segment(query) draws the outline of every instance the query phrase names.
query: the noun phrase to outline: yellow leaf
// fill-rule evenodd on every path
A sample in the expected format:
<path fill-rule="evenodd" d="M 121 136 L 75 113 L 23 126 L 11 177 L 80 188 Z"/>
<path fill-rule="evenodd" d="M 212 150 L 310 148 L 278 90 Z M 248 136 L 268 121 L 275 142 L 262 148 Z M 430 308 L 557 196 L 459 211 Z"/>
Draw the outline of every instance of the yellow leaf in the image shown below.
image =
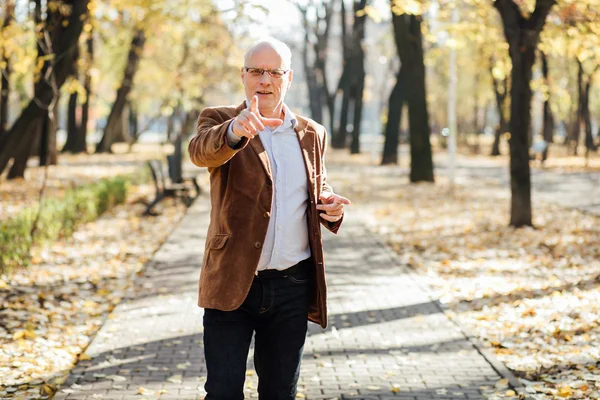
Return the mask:
<path fill-rule="evenodd" d="M 501 379 L 495 384 L 496 388 L 500 388 L 508 386 L 508 379 Z"/>
<path fill-rule="evenodd" d="M 516 395 L 515 391 L 511 390 L 509 390 L 504 394 L 507 396 L 511 397 Z"/>
<path fill-rule="evenodd" d="M 302 393 L 298 392 L 296 395 L 296 398 L 306 398 L 306 396 Z"/>
<path fill-rule="evenodd" d="M 84 361 L 91 360 L 91 357 L 86 353 L 84 353 L 80 355 L 79 359 L 80 361 Z"/>
<path fill-rule="evenodd" d="M 400 388 L 396 386 L 394 387 L 393 387 L 391 391 L 393 392 L 391 393 L 398 393 L 400 392 Z"/>
<path fill-rule="evenodd" d="M 567 385 L 563 385 L 565 386 L 560 386 L 557 391 L 557 394 L 562 397 L 568 397 L 572 395 L 573 391 L 571 387 Z"/>
<path fill-rule="evenodd" d="M 42 395 L 51 396 L 56 392 L 57 388 L 50 384 L 46 383 L 40 388 L 40 392 Z"/>
<path fill-rule="evenodd" d="M 38 337 L 37 336 L 33 330 L 22 330 L 15 332 L 13 335 L 13 340 L 26 339 L 32 339 L 36 337 Z"/>
<path fill-rule="evenodd" d="M 5 280 L 0 279 L 0 290 L 3 289 L 9 289 L 10 287 L 7 282 L 3 281 Z"/>
<path fill-rule="evenodd" d="M 153 395 L 155 392 L 152 390 L 147 389 L 143 387 L 139 387 L 138 390 L 138 394 L 143 395 Z"/>

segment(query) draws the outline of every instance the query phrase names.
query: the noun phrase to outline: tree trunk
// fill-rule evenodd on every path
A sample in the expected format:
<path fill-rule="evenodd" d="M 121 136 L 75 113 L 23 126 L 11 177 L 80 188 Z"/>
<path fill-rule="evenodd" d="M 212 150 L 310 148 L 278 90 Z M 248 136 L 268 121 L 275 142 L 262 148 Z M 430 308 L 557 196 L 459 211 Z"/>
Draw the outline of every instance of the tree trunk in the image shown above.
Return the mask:
<path fill-rule="evenodd" d="M 550 143 L 553 143 L 554 125 L 554 119 L 550 105 L 550 96 L 549 73 L 548 62 L 546 54 L 544 52 L 540 52 L 541 59 L 542 63 L 542 70 L 544 78 L 545 83 L 548 89 L 544 103 L 543 128 L 543 138 L 546 143 L 546 146 L 542 154 L 542 161 L 547 160 L 548 156 L 548 152 Z"/>
<path fill-rule="evenodd" d="M 77 122 L 77 104 L 78 92 L 74 90 L 74 92 L 70 94 L 67 109 L 67 136 L 65 144 L 62 149 L 62 152 L 73 152 L 76 141 L 77 143 L 79 132 L 79 126 Z M 79 57 L 79 51 L 77 51 L 73 64 L 73 75 L 74 79 L 78 79 L 78 69 L 77 65 Z"/>
<path fill-rule="evenodd" d="M 506 100 L 508 92 L 508 77 L 504 77 L 504 79 L 500 81 L 493 76 L 492 69 L 489 70 L 492 76 L 492 80 L 497 106 L 499 118 L 499 122 L 495 132 L 493 146 L 492 144 L 491 156 L 497 156 L 501 155 L 500 148 L 500 140 L 502 135 L 508 131 L 508 125 L 505 114 L 506 104 Z M 490 63 L 493 64 L 493 58 Z"/>
<path fill-rule="evenodd" d="M 421 16 L 401 14 L 393 16 L 398 43 L 397 48 L 403 68 L 406 68 L 406 81 L 409 124 L 410 128 L 410 151 L 411 157 L 410 178 L 411 182 L 427 181 L 434 182 L 434 176 L 430 134 L 429 117 L 426 98 L 425 70 L 423 44 L 421 28 Z M 393 8 L 394 2 L 390 1 Z"/>
<path fill-rule="evenodd" d="M 78 95 L 77 91 L 70 94 L 69 99 L 67 110 L 67 138 L 65 144 L 62 149 L 62 152 L 73 152 L 73 148 L 79 134 L 79 127 L 77 123 L 77 99 Z"/>
<path fill-rule="evenodd" d="M 326 63 L 328 51 L 328 46 L 329 34 L 331 23 L 331 19 L 334 12 L 334 1 L 330 1 L 322 4 L 322 12 L 317 12 L 317 20 L 315 28 L 317 40 L 314 46 L 315 57 L 314 68 L 319 88 L 319 93 L 321 100 L 321 108 L 323 104 L 324 99 L 328 107 L 329 115 L 330 132 L 334 133 L 335 93 L 330 93 L 328 83 Z"/>
<path fill-rule="evenodd" d="M 0 173 L 5 169 L 9 161 L 18 154 L 27 150 L 28 152 L 37 132 L 36 128 L 40 123 L 43 117 L 51 110 L 55 103 L 57 91 L 63 84 L 70 72 L 75 49 L 83 24 L 82 16 L 87 10 L 88 0 L 66 0 L 62 3 L 72 6 L 70 15 L 60 15 L 52 40 L 52 46 L 54 54 L 61 55 L 50 61 L 52 79 L 41 79 L 36 84 L 35 96 L 26 107 L 7 133 L 0 140 Z"/>
<path fill-rule="evenodd" d="M 27 166 L 27 162 L 32 152 L 32 148 L 28 146 L 24 146 L 19 148 L 14 151 L 14 156 L 13 163 L 7 174 L 7 179 L 11 180 L 13 179 L 24 178 L 24 174 Z M 45 119 L 41 118 L 36 125 L 31 128 L 34 130 L 33 143 L 39 143 L 39 138 L 41 131 L 41 127 L 40 125 L 44 123 Z"/>
<path fill-rule="evenodd" d="M 350 150 L 351 154 L 356 154 L 360 153 L 360 138 L 362 115 L 364 87 L 366 74 L 364 64 L 365 53 L 362 44 L 365 34 L 365 27 L 366 15 L 358 16 L 359 12 L 363 11 L 366 6 L 366 0 L 354 1 L 354 4 L 353 45 L 351 53 L 352 54 L 351 63 L 353 67 L 353 83 L 350 90 L 351 95 L 354 101 L 353 123 L 352 140 L 350 144 Z"/>
<path fill-rule="evenodd" d="M 385 140 L 382 158 L 381 165 L 392 164 L 398 164 L 398 149 L 400 129 L 402 113 L 405 100 L 405 94 L 406 88 L 405 76 L 402 65 L 397 75 L 396 83 L 389 97 L 387 124 L 385 130 Z"/>
<path fill-rule="evenodd" d="M 511 84 L 511 112 L 509 125 L 511 136 L 509 141 L 510 153 L 511 199 L 511 208 L 510 225 L 517 227 L 526 226 L 532 226 L 531 183 L 528 142 L 531 117 L 531 102 L 532 92 L 530 84 L 537 45 L 539 41 L 539 35 L 545 23 L 546 17 L 554 4 L 555 0 L 537 0 L 535 9 L 529 18 L 525 18 L 521 12 L 520 7 L 511 0 L 496 0 L 494 4 L 502 18 L 505 36 L 509 46 L 509 53 L 512 61 Z"/>
<path fill-rule="evenodd" d="M 592 130 L 592 125 L 589 104 L 590 90 L 593 78 L 595 71 L 589 75 L 588 80 L 585 86 L 583 94 L 584 96 L 582 106 L 582 119 L 584 124 L 585 130 L 585 134 L 586 156 L 591 152 L 597 151 L 597 147 L 594 141 Z"/>
<path fill-rule="evenodd" d="M 10 58 L 3 48 L 1 48 L 2 54 L 1 63 L 5 65 L 0 70 L 1 79 L 0 77 L 0 138 L 6 133 L 8 126 L 10 90 L 10 83 L 11 67 Z M 2 27 L 4 28 L 8 27 L 14 18 L 14 14 L 15 4 L 14 0 L 7 0 L 5 7 L 5 15 Z"/>
<path fill-rule="evenodd" d="M 351 40 L 348 33 L 346 17 L 345 1 L 341 1 L 341 8 L 340 13 L 342 32 L 341 38 L 343 55 L 343 70 L 337 86 L 336 94 L 342 93 L 342 105 L 340 111 L 338 128 L 332 132 L 332 147 L 338 149 L 345 148 L 347 140 L 347 129 L 348 113 L 350 97 L 347 87 L 349 86 L 349 71 L 348 67 L 349 61 L 349 48 Z M 334 124 L 332 121 L 332 128 Z"/>
<path fill-rule="evenodd" d="M 569 133 L 568 148 L 568 153 L 576 157 L 578 153 L 579 141 L 581 134 L 581 126 L 583 122 L 583 114 L 584 90 L 583 76 L 584 74 L 582 62 L 576 59 L 578 65 L 577 84 L 577 107 L 575 116 Z"/>
<path fill-rule="evenodd" d="M 48 117 L 45 118 L 44 127 L 41 132 L 39 163 L 40 166 L 53 165 L 57 165 L 57 134 L 59 117 L 58 114 L 58 108 L 56 105 L 59 101 L 58 96 L 55 101 L 56 104 L 52 108 L 50 112 L 53 114 L 52 118 Z"/>
<path fill-rule="evenodd" d="M 306 81 L 309 97 L 309 105 L 311 112 L 311 118 L 317 122 L 321 124 L 323 119 L 322 110 L 323 107 L 321 93 L 318 86 L 315 68 L 309 65 L 309 55 L 308 53 L 310 41 L 310 35 L 311 27 L 307 16 L 308 12 L 307 7 L 301 7 L 299 4 L 298 6 L 303 18 L 303 25 L 305 32 L 305 37 L 302 52 L 302 61 L 306 77 Z"/>
<path fill-rule="evenodd" d="M 79 133 L 77 139 L 78 139 L 74 147 L 74 153 L 87 153 L 87 136 L 89 116 L 89 107 L 92 94 L 92 73 L 91 75 L 94 57 L 94 49 L 93 30 L 88 33 L 89 36 L 86 41 L 87 49 L 87 62 L 84 81 L 84 88 L 86 95 L 86 99 L 81 108 L 81 122 L 79 128 Z"/>
<path fill-rule="evenodd" d="M 409 66 L 411 65 L 409 78 L 407 76 L 408 86 L 409 121 L 410 129 L 411 160 L 410 181 L 413 182 L 425 181 L 434 182 L 434 177 L 430 133 L 429 117 L 426 98 L 425 68 L 424 61 L 423 43 L 421 29 L 421 16 L 411 15 L 409 24 L 410 56 Z"/>
<path fill-rule="evenodd" d="M 342 103 L 340 113 L 340 120 L 338 130 L 334 134 L 332 138 L 332 147 L 337 149 L 341 149 L 346 147 L 348 131 L 347 132 L 348 118 L 348 114 L 350 98 L 350 94 L 346 89 L 342 92 L 343 94 Z"/>
<path fill-rule="evenodd" d="M 132 142 L 136 142 L 139 134 L 139 127 L 138 116 L 137 111 L 134 106 L 131 102 L 128 102 L 129 114 L 129 128 L 131 139 Z"/>
<path fill-rule="evenodd" d="M 335 148 L 340 148 L 345 146 L 348 133 L 347 126 L 349 106 L 350 102 L 353 104 L 353 126 L 351 148 L 351 152 L 359 152 L 360 120 L 362 116 L 362 100 L 365 74 L 364 69 L 364 52 L 362 45 L 364 34 L 366 15 L 360 15 L 360 11 L 364 10 L 366 6 L 366 0 L 360 0 L 353 3 L 354 19 L 353 28 L 350 34 L 343 35 L 344 51 L 344 65 L 342 74 L 338 86 L 338 91 L 343 93 L 342 109 L 340 115 L 340 125 L 332 140 L 332 146 Z M 343 4 L 342 5 L 342 19 L 345 16 Z M 345 27 L 343 23 L 343 31 L 345 31 Z"/>
<path fill-rule="evenodd" d="M 365 73 L 364 68 L 362 68 L 359 75 L 357 84 L 354 89 L 354 103 L 353 124 L 352 139 L 350 145 L 350 150 L 351 154 L 360 154 L 360 132 L 362 116 L 363 98 L 364 85 Z"/>
<path fill-rule="evenodd" d="M 143 30 L 139 29 L 134 34 L 132 39 L 128 56 L 128 60 L 121 85 L 118 89 L 116 99 L 109 114 L 103 136 L 96 148 L 96 152 L 111 152 L 111 146 L 116 140 L 120 124 L 122 128 L 122 115 L 128 95 L 132 89 L 134 77 L 137 70 L 140 58 L 145 41 L 145 34 Z"/>

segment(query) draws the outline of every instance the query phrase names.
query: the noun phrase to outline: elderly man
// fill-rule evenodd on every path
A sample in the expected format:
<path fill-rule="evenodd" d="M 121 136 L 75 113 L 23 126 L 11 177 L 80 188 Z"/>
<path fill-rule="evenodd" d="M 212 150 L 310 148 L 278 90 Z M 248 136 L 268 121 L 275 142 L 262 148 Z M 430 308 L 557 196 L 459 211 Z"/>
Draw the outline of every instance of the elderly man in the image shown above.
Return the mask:
<path fill-rule="evenodd" d="M 246 101 L 238 107 L 217 107 L 204 109 L 198 119 L 197 134 L 189 144 L 190 159 L 198 166 L 209 168 L 211 187 L 211 213 L 199 288 L 199 306 L 204 308 L 204 348 L 207 368 L 206 399 L 243 399 L 246 364 L 252 336 L 255 331 L 254 365 L 259 378 L 259 399 L 278 400 L 295 398 L 308 320 L 327 327 L 326 287 L 320 224 L 335 233 L 341 224 L 345 205 L 350 204 L 349 200 L 334 193 L 326 181 L 324 158 L 327 141 L 324 127 L 309 119 L 292 113 L 283 100 L 292 82 L 291 53 L 286 44 L 274 39 L 268 39 L 255 44 L 246 54 L 241 76 L 245 90 Z"/>

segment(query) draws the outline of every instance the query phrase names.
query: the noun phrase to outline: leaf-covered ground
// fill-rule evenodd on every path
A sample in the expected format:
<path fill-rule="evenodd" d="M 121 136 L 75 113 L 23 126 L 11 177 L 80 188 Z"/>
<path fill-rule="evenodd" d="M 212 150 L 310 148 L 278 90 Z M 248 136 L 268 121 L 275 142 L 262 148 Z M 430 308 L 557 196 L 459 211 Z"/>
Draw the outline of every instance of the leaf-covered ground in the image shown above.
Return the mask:
<path fill-rule="evenodd" d="M 39 251 L 34 258 L 35 265 L 3 277 L 0 281 L 0 294 L 2 298 L 0 306 L 0 358 L 0 399 L 14 392 L 13 399 L 38 399 L 40 391 L 51 395 L 55 386 L 63 381 L 106 317 L 125 294 L 135 275 L 167 236 L 184 212 L 185 206 L 168 200 L 163 203 L 161 216 L 140 218 L 145 206 L 141 204 L 127 204 L 114 208 L 95 221 L 81 226 L 71 238 L 59 241 Z"/>
<path fill-rule="evenodd" d="M 372 210 L 372 229 L 387 236 L 389 242 L 407 264 L 430 278 L 430 282 L 449 311 L 449 315 L 491 349 L 525 384 L 527 392 L 537 399 L 581 399 L 600 398 L 600 234 L 600 218 L 534 200 L 534 228 L 515 229 L 508 227 L 509 213 L 509 191 L 491 179 L 464 179 L 450 192 L 447 179 L 438 176 L 436 184 L 408 184 L 407 168 L 373 166 L 374 159 L 366 156 L 348 158 L 347 154 L 332 152 L 329 164 L 340 165 L 330 177 L 337 191 L 353 199 L 353 206 Z M 564 165 L 572 171 L 579 167 Z"/>
<path fill-rule="evenodd" d="M 59 164 L 55 166 L 49 166 L 45 190 L 45 197 L 55 197 L 60 196 L 71 187 L 97 181 L 99 178 L 132 173 L 143 166 L 145 160 L 152 158 L 164 159 L 167 153 L 172 151 L 170 147 L 162 147 L 152 144 L 138 144 L 131 153 L 103 154 L 82 154 L 76 155 L 64 154 L 59 157 Z M 14 215 L 24 208 L 37 204 L 39 193 L 44 181 L 44 168 L 31 167 L 26 170 L 26 179 L 6 180 L 4 176 L 0 180 L 0 220 L 8 218 Z"/>
<path fill-rule="evenodd" d="M 0 276 L 0 398 L 25 399 L 47 398 L 65 378 L 111 311 L 127 293 L 136 274 L 166 238 L 185 212 L 185 208 L 180 201 L 166 200 L 159 205 L 160 215 L 152 217 L 140 217 L 146 207 L 138 199 L 152 199 L 154 189 L 150 184 L 132 188 L 127 202 L 108 211 L 95 221 L 79 226 L 73 236 L 35 250 L 32 266 Z M 58 195 L 68 186 L 65 182 L 94 180 L 98 177 L 130 172 L 148 155 L 126 155 L 94 156 L 95 170 L 71 175 L 77 162 L 54 168 L 49 195 Z M 20 181 L 21 188 L 14 182 L 2 182 L 3 187 L 22 192 L 24 196 L 21 203 L 1 200 L 3 207 L 8 203 L 14 205 L 13 210 L 31 202 L 39 188 L 40 169 L 33 169 L 31 180 Z M 104 168 L 98 169 L 99 159 L 107 162 Z"/>

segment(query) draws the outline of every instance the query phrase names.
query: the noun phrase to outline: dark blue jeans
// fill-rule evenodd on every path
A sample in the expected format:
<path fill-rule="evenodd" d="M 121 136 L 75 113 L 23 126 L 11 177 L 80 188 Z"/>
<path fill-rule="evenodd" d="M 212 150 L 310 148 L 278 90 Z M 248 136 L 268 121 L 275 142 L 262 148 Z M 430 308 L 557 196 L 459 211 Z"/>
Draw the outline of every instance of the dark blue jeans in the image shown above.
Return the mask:
<path fill-rule="evenodd" d="M 244 400 L 243 392 L 248 354 L 253 332 L 255 332 L 254 364 L 259 380 L 258 392 L 260 400 L 290 400 L 295 399 L 302 355 L 307 329 L 308 307 L 308 298 L 311 280 L 307 268 L 299 272 L 284 278 L 274 278 L 266 279 L 255 277 L 248 295 L 243 304 L 235 311 L 223 311 L 212 309 L 205 309 L 203 320 L 204 330 L 204 347 L 207 369 L 207 380 L 205 386 L 207 400 Z"/>

